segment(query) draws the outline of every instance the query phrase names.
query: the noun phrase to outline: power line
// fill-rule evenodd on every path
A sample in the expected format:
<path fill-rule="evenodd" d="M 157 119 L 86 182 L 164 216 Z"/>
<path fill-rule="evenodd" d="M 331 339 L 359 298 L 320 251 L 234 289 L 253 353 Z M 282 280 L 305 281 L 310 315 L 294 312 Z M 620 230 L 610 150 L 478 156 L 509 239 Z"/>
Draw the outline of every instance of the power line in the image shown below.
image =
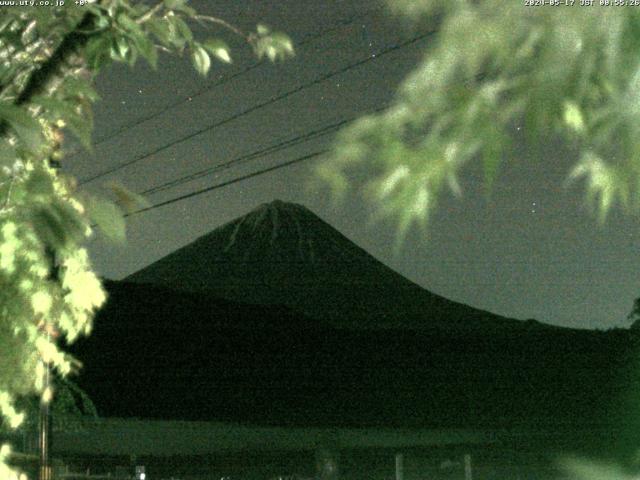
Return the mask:
<path fill-rule="evenodd" d="M 319 138 L 335 131 L 344 125 L 352 121 L 356 120 L 358 116 L 347 119 L 345 118 L 337 122 L 332 123 L 306 133 L 302 134 L 296 136 L 261 149 L 241 156 L 220 164 L 200 170 L 152 187 L 139 193 L 141 195 L 149 195 L 172 188 L 229 168 L 235 165 L 259 158 L 314 139 Z M 484 74 L 479 74 L 469 79 L 464 84 L 484 78 Z M 368 114 L 378 113 L 388 108 L 388 104 L 373 110 Z"/>
<path fill-rule="evenodd" d="M 203 194 L 232 184 L 276 170 L 317 157 L 330 151 L 326 149 L 311 153 L 283 163 L 257 171 L 217 184 L 182 195 L 173 198 L 138 210 L 124 215 L 124 217 L 127 217 L 152 210 L 164 206 Z"/>
<path fill-rule="evenodd" d="M 207 175 L 213 172 L 227 168 L 243 161 L 260 157 L 304 142 L 310 139 L 319 137 L 338 129 L 343 125 L 358 118 L 354 117 L 349 119 L 344 119 L 312 131 L 281 142 L 210 168 L 181 177 L 141 192 L 141 195 L 150 194 L 170 188 Z M 310 159 L 314 158 L 330 151 L 330 149 L 325 149 L 264 169 L 257 171 L 208 187 L 176 197 L 124 215 L 126 217 L 141 213 L 189 198 L 251 178 Z M 465 83 L 482 79 L 485 75 L 481 73 L 468 79 Z M 387 105 L 375 109 L 370 113 L 377 113 L 386 109 Z"/>
<path fill-rule="evenodd" d="M 294 94 L 367 63 L 415 43 L 435 33 L 435 29 L 430 31 L 416 36 L 408 40 L 392 46 L 370 56 L 329 73 L 322 75 L 311 81 L 298 86 L 282 94 L 276 95 L 265 101 L 248 108 L 236 114 L 230 116 L 211 125 L 207 126 L 180 138 L 167 143 L 147 153 L 138 156 L 128 161 L 106 170 L 86 178 L 78 183 L 83 185 L 109 174 L 138 162 L 173 146 L 191 139 L 201 134 L 230 122 L 264 107 L 284 99 Z"/>
<path fill-rule="evenodd" d="M 309 133 L 265 148 L 242 156 L 222 164 L 195 172 L 148 189 L 140 193 L 142 195 L 150 195 L 204 177 L 246 161 L 253 160 L 295 145 L 317 138 L 327 135 L 339 129 L 342 125 L 346 124 L 349 120 L 343 120 L 334 124 L 330 125 Z"/>
<path fill-rule="evenodd" d="M 195 92 L 166 105 L 160 109 L 146 116 L 122 125 L 112 132 L 96 140 L 93 144 L 94 147 L 108 141 L 137 126 L 160 116 L 170 110 L 189 102 L 211 90 L 247 73 L 263 65 L 265 61 L 257 61 L 240 71 L 221 79 L 201 88 Z M 297 44 L 302 46 L 316 39 L 324 36 L 344 26 L 355 22 L 374 13 L 383 9 L 385 7 L 377 7 L 360 14 L 353 15 L 334 24 L 330 27 L 308 35 Z M 82 150 L 80 148 L 68 154 L 67 159 L 76 155 Z"/>
<path fill-rule="evenodd" d="M 141 192 L 140 195 L 149 195 L 181 185 L 242 163 L 259 158 L 308 141 L 314 139 L 319 138 L 334 132 L 344 125 L 356 119 L 358 117 L 352 117 L 338 121 L 307 133 L 291 138 L 239 157 L 218 165 L 204 169 L 195 172 L 158 185 Z M 377 113 L 387 108 L 387 106 L 375 109 L 370 113 Z"/>

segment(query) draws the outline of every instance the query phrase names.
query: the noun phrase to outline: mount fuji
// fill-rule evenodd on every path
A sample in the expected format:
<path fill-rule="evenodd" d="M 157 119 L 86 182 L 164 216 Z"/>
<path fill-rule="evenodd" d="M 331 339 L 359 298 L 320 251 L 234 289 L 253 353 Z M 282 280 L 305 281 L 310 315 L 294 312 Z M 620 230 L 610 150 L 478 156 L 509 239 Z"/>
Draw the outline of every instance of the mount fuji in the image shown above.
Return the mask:
<path fill-rule="evenodd" d="M 71 346 L 70 351 L 84 364 L 79 383 L 96 403 L 99 411 L 107 416 L 243 422 L 284 426 L 350 426 L 492 428 L 563 426 L 588 430 L 594 425 L 612 425 L 631 435 L 640 430 L 640 417 L 627 415 L 634 408 L 640 386 L 637 373 L 638 335 L 628 330 L 597 331 L 576 330 L 505 318 L 442 298 L 400 276 L 364 251 L 303 206 L 276 201 L 262 206 L 196 240 L 122 281 L 104 283 L 109 293 L 108 303 L 97 315 L 93 334 Z"/>
<path fill-rule="evenodd" d="M 417 285 L 383 264 L 302 205 L 274 200 L 216 229 L 126 278 L 127 282 L 149 284 L 190 292 L 209 293 L 229 300 L 261 305 L 283 305 L 312 318 L 326 321 L 337 328 L 397 328 L 425 330 L 462 330 L 480 329 L 486 333 L 521 328 L 541 328 L 542 324 L 533 321 L 523 322 L 503 317 L 446 299 Z"/>

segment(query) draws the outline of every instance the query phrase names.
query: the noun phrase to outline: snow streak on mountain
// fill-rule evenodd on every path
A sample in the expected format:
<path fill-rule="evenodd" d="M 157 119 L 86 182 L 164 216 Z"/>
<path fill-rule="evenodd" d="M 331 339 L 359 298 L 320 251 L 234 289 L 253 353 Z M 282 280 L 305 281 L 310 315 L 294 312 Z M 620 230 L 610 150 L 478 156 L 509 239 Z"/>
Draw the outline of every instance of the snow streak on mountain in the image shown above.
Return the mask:
<path fill-rule="evenodd" d="M 190 292 L 207 292 L 232 300 L 264 305 L 275 304 L 285 305 L 314 318 L 328 320 L 336 326 L 352 328 L 383 328 L 451 329 L 480 327 L 487 331 L 523 326 L 525 324 L 447 300 L 420 287 L 384 265 L 302 205 L 277 200 L 260 206 L 246 215 L 222 226 L 128 277 L 126 281 L 160 285 Z"/>

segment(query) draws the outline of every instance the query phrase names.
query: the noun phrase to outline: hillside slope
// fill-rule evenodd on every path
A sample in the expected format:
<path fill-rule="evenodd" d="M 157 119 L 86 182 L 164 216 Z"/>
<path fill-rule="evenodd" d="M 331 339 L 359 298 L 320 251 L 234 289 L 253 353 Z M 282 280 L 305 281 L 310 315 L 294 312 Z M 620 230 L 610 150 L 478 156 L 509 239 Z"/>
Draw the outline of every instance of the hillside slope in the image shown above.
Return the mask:
<path fill-rule="evenodd" d="M 209 292 L 222 297 L 247 303 L 284 305 L 316 319 L 328 319 L 337 327 L 435 329 L 451 330 L 477 328 L 487 332 L 523 327 L 522 323 L 448 300 L 416 285 L 377 260 L 303 206 L 276 200 L 218 228 L 126 278 L 128 282 L 154 284 L 191 292 Z M 540 325 L 530 322 L 526 328 Z"/>
<path fill-rule="evenodd" d="M 607 423 L 619 423 L 629 404 L 622 402 L 638 389 L 634 360 L 637 350 L 628 331 L 604 332 L 536 329 L 524 332 L 505 332 L 488 335 L 477 331 L 455 336 L 448 332 L 404 330 L 350 330 L 320 327 L 317 322 L 283 310 L 272 312 L 262 307 L 243 306 L 147 286 L 109 283 L 110 302 L 98 316 L 93 334 L 71 348 L 84 365 L 79 382 L 104 416 L 243 422 L 268 425 L 318 426 L 452 427 L 579 426 Z M 246 321 L 245 315 L 255 319 L 253 323 Z"/>

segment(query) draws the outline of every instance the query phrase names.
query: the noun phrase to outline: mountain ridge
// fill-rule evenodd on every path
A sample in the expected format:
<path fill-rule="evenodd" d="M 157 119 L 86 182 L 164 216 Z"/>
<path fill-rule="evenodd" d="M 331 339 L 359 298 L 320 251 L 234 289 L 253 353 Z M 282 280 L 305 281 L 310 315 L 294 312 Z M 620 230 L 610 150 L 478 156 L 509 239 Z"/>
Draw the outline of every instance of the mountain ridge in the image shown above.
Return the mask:
<path fill-rule="evenodd" d="M 360 328 L 378 328 L 453 329 L 482 328 L 488 331 L 515 328 L 533 328 L 532 324 L 504 317 L 449 300 L 421 287 L 385 265 L 303 205 L 275 200 L 259 206 L 243 216 L 230 221 L 124 279 L 128 282 L 159 285 L 190 292 L 208 292 L 230 300 L 263 305 L 284 305 L 309 317 L 331 321 L 335 327 Z M 555 328 L 538 322 L 536 327 Z"/>
<path fill-rule="evenodd" d="M 107 306 L 98 313 L 93 334 L 71 345 L 68 350 L 84 364 L 79 382 L 104 416 L 250 422 L 284 426 L 363 426 L 451 428 L 557 425 L 561 422 L 577 426 L 629 420 L 622 409 L 625 392 L 637 391 L 638 381 L 635 372 L 637 341 L 624 330 L 608 332 L 536 329 L 460 336 L 441 331 L 332 329 L 282 309 L 238 305 L 204 296 L 112 281 L 106 285 L 110 295 Z"/>
<path fill-rule="evenodd" d="M 636 365 L 639 337 L 626 329 L 603 332 L 548 326 L 535 321 L 518 321 L 494 315 L 437 297 L 388 268 L 302 206 L 272 202 L 220 227 L 133 276 L 138 281 L 108 282 L 109 301 L 97 315 L 94 333 L 69 348 L 84 364 L 80 382 L 102 413 L 119 417 L 161 418 L 247 422 L 266 425 L 299 426 L 422 428 L 516 427 L 564 424 L 578 428 L 605 423 L 632 433 L 640 421 L 626 414 L 635 404 L 640 386 Z M 379 305 L 387 309 L 367 323 Z"/>

